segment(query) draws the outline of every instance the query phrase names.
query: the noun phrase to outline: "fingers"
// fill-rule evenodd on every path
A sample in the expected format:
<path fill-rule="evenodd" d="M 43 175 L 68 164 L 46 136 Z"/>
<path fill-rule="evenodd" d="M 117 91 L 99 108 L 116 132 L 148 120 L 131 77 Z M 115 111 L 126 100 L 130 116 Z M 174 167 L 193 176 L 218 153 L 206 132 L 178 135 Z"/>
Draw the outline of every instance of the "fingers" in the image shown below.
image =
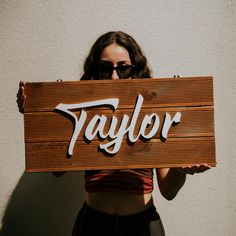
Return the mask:
<path fill-rule="evenodd" d="M 192 165 L 188 166 L 180 167 L 178 170 L 183 173 L 192 175 L 196 173 L 200 173 L 205 172 L 205 171 L 210 169 L 211 167 L 210 165 L 206 164 L 195 164 L 197 165 Z"/>
<path fill-rule="evenodd" d="M 24 107 L 26 98 L 25 89 L 25 83 L 24 81 L 20 81 L 19 85 L 19 89 L 17 95 L 17 100 L 18 108 L 21 113 L 24 113 Z"/>

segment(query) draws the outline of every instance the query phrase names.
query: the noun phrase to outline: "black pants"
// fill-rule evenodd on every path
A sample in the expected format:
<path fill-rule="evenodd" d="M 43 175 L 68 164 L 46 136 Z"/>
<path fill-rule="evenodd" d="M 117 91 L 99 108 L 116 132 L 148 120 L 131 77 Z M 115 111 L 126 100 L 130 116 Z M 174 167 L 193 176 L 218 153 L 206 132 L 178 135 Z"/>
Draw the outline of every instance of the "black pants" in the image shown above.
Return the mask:
<path fill-rule="evenodd" d="M 143 212 L 131 215 L 125 216 L 104 214 L 89 207 L 86 202 L 85 202 L 76 219 L 74 227 L 72 236 L 163 236 L 165 235 L 163 226 L 160 218 L 158 213 L 157 213 L 154 205 L 148 209 Z"/>

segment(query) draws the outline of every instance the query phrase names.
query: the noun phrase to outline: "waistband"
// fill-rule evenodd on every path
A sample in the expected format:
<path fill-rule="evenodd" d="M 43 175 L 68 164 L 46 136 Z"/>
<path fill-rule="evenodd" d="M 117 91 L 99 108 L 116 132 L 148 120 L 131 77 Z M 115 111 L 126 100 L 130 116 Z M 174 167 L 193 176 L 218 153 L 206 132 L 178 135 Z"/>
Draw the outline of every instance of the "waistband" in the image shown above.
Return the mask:
<path fill-rule="evenodd" d="M 160 217 L 153 203 L 153 205 L 152 205 L 147 209 L 141 212 L 129 215 L 110 214 L 104 213 L 96 210 L 92 208 L 88 205 L 86 201 L 85 201 L 82 207 L 81 212 L 97 219 L 101 218 L 100 217 L 104 219 L 110 220 L 127 221 L 134 221 L 136 222 L 145 220 L 152 221 L 160 219 Z"/>

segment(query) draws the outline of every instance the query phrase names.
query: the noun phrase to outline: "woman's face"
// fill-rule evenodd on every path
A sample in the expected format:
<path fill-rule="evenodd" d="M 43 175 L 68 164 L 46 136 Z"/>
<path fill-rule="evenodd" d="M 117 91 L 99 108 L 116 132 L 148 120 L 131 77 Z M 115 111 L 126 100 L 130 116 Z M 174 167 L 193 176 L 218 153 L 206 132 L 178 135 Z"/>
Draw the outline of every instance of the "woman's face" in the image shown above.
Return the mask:
<path fill-rule="evenodd" d="M 130 78 L 132 69 L 131 65 L 132 65 L 128 51 L 123 47 L 115 43 L 113 43 L 106 47 L 103 51 L 100 58 L 100 67 L 101 77 L 103 76 L 104 78 L 109 79 L 115 80 L 121 78 Z M 114 67 L 118 67 L 115 70 Z"/>

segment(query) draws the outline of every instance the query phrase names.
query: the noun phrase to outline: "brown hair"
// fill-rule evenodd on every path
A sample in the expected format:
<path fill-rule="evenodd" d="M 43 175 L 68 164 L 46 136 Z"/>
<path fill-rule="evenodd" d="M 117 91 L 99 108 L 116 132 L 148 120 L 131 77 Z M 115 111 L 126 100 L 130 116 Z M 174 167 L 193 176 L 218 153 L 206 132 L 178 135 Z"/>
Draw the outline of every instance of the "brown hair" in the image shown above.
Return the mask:
<path fill-rule="evenodd" d="M 132 78 L 151 78 L 151 71 L 147 64 L 147 59 L 143 54 L 140 47 L 137 43 L 132 37 L 125 33 L 121 31 L 111 31 L 113 32 L 108 32 L 100 36 L 96 41 L 92 47 L 88 56 L 85 61 L 84 66 L 84 73 L 81 80 L 90 80 L 94 79 L 95 80 L 100 78 L 97 75 L 97 66 L 99 63 L 101 54 L 106 47 L 113 43 L 115 43 L 125 48 L 129 53 L 132 65 L 136 66 L 133 74 Z"/>

